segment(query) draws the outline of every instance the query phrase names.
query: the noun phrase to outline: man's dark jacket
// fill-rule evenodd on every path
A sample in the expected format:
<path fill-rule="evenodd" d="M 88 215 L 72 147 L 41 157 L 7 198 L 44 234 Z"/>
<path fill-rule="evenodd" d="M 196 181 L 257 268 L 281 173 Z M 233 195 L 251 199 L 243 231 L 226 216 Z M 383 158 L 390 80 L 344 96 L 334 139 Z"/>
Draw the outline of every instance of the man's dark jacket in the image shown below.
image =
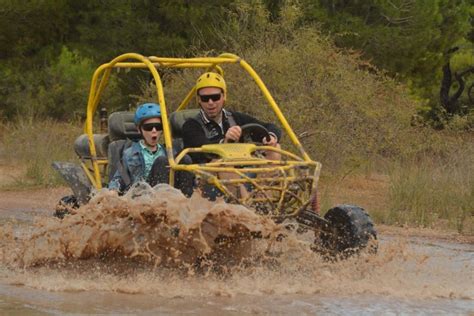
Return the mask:
<path fill-rule="evenodd" d="M 276 136 L 277 140 L 279 141 L 281 137 L 281 130 L 275 125 L 271 123 L 264 123 L 249 115 L 239 112 L 223 110 L 223 131 L 217 123 L 207 118 L 201 110 L 196 117 L 188 119 L 184 124 L 182 130 L 183 143 L 185 148 L 199 147 L 206 144 L 214 144 L 223 142 L 224 136 L 227 131 L 232 125 L 236 125 L 240 126 L 251 123 L 259 124 L 265 127 L 268 131 Z M 190 154 L 193 161 L 193 163 L 205 163 L 210 161 L 211 159 L 207 154 Z"/>

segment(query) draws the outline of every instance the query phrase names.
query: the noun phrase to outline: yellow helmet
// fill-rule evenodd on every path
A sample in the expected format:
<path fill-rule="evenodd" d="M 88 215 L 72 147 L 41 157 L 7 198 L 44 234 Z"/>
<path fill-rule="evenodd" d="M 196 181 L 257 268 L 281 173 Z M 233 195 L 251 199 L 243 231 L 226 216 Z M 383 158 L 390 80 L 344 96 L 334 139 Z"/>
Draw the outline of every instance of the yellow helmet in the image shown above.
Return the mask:
<path fill-rule="evenodd" d="M 196 92 L 198 92 L 201 88 L 210 87 L 215 87 L 219 88 L 223 90 L 224 96 L 226 96 L 226 84 L 224 79 L 220 74 L 212 72 L 207 72 L 203 74 L 197 79 L 196 86 Z"/>

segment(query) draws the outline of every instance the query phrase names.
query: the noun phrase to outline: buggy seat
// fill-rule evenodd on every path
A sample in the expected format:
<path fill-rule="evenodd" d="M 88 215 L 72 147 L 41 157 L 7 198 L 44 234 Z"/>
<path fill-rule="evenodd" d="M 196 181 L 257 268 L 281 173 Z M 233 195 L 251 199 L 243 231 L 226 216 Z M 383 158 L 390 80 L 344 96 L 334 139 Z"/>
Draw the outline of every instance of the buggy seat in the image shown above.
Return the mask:
<path fill-rule="evenodd" d="M 108 125 L 108 134 L 93 134 L 97 157 L 105 159 L 110 156 L 110 147 L 120 147 L 131 140 L 135 140 L 140 139 L 140 135 L 134 124 L 134 113 L 125 111 L 115 112 L 110 115 Z M 90 159 L 91 157 L 90 146 L 88 136 L 87 134 L 82 134 L 75 140 L 74 147 L 76 154 L 83 159 Z"/>
<path fill-rule="evenodd" d="M 134 122 L 134 113 L 126 111 L 119 111 L 111 114 L 108 120 L 108 128 L 110 143 L 108 147 L 108 171 L 109 179 L 114 175 L 119 166 L 124 150 L 131 146 L 132 142 L 139 140 L 141 136 Z"/>
<path fill-rule="evenodd" d="M 109 170 L 109 177 L 112 177 L 116 171 L 124 150 L 131 146 L 132 141 L 140 140 L 141 136 L 134 122 L 134 112 L 121 111 L 119 112 L 115 112 L 110 115 L 108 125 L 110 143 L 108 147 Z M 182 133 L 182 127 L 185 121 L 189 118 L 196 116 L 199 111 L 198 109 L 190 109 L 171 113 L 169 119 L 171 127 L 173 146 L 176 155 L 183 149 Z"/>
<path fill-rule="evenodd" d="M 199 109 L 190 109 L 186 110 L 183 110 L 171 113 L 170 118 L 169 117 L 173 138 L 175 139 L 180 138 L 178 139 L 182 139 L 182 128 L 186 120 L 190 118 L 196 117 L 199 112 Z"/>
<path fill-rule="evenodd" d="M 141 136 L 134 122 L 134 113 L 126 111 L 119 111 L 111 114 L 108 120 L 108 134 L 94 134 L 94 141 L 98 158 L 108 159 L 108 174 L 110 179 L 115 174 L 123 154 L 124 150 L 131 146 L 132 142 L 140 139 Z M 171 127 L 173 142 L 173 146 L 175 150 L 175 154 L 179 153 L 183 148 L 182 133 L 182 127 L 188 118 L 195 117 L 198 113 L 200 109 L 189 109 L 171 113 L 169 118 Z M 83 159 L 91 159 L 90 147 L 87 134 L 82 134 L 76 140 L 74 144 L 74 148 L 79 157 Z"/>

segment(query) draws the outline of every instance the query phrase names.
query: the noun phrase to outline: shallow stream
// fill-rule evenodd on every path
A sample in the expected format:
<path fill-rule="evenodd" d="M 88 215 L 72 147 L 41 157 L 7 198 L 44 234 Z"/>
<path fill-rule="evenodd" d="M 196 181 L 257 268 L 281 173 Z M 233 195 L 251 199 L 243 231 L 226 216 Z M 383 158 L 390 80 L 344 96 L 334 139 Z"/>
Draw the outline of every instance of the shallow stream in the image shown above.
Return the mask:
<path fill-rule="evenodd" d="M 282 241 L 275 241 L 282 228 L 242 207 L 219 203 L 212 204 L 197 197 L 188 200 L 172 189 L 161 187 L 156 190 L 142 189 L 121 197 L 109 192 L 101 193 L 88 205 L 62 221 L 51 217 L 49 212 L 26 209 L 7 210 L 1 213 L 0 272 L 0 309 L 2 313 L 27 315 L 86 314 L 201 314 L 211 315 L 282 314 L 304 315 L 323 314 L 351 315 L 356 314 L 452 314 L 472 315 L 474 311 L 474 245 L 457 243 L 429 238 L 380 235 L 379 252 L 375 255 L 364 253 L 357 257 L 331 264 L 309 249 L 312 238 L 310 233 L 289 236 Z M 229 237 L 221 244 L 214 241 L 221 233 Z M 250 238 L 258 230 L 263 238 Z M 196 265 L 196 258 L 207 257 Z"/>

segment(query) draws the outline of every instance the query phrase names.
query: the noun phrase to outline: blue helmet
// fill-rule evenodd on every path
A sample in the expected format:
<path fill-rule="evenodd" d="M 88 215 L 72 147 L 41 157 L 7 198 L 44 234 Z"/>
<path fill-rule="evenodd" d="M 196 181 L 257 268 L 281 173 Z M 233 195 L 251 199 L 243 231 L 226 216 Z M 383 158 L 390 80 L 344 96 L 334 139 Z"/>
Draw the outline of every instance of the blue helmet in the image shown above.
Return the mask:
<path fill-rule="evenodd" d="M 158 117 L 159 118 L 161 118 L 161 112 L 160 105 L 156 103 L 146 103 L 141 105 L 137 108 L 137 109 L 135 113 L 134 121 L 137 126 L 139 126 L 142 121 L 146 119 Z"/>

